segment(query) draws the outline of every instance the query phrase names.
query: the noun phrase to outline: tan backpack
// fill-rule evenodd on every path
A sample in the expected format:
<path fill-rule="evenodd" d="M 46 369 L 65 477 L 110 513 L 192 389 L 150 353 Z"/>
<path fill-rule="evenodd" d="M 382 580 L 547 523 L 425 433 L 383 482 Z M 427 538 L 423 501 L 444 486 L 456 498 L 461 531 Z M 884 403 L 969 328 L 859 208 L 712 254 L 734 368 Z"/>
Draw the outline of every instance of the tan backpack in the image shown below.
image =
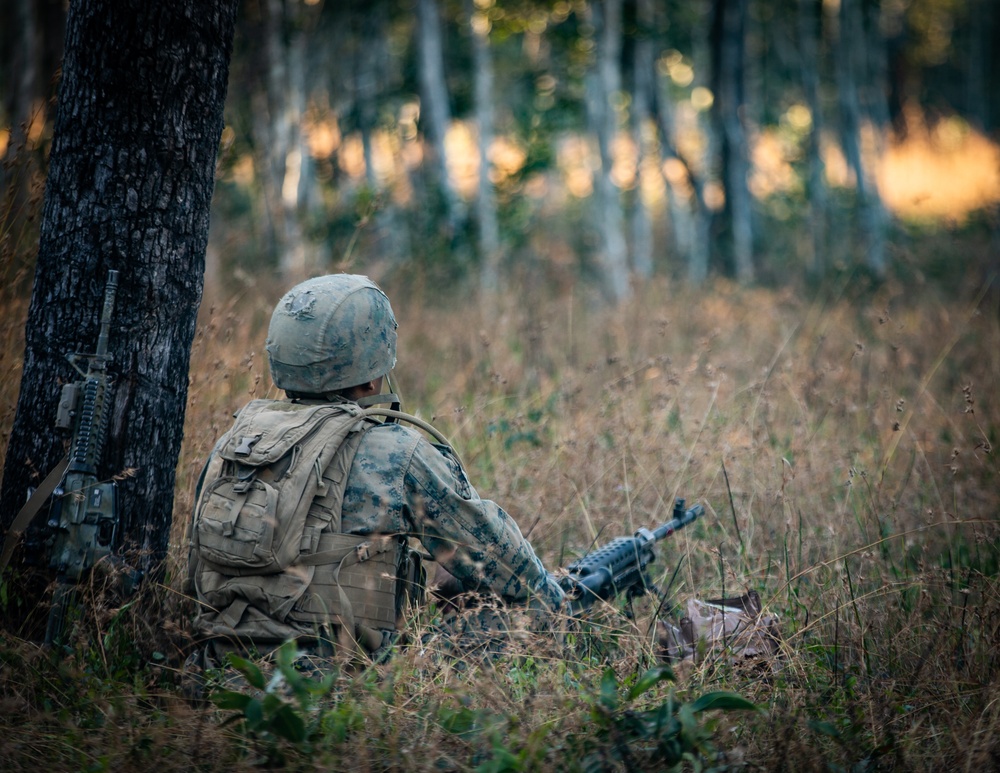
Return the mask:
<path fill-rule="evenodd" d="M 351 402 L 316 405 L 257 399 L 240 411 L 233 427 L 219 442 L 205 470 L 191 531 L 191 580 L 202 609 L 195 624 L 200 633 L 241 646 L 252 645 L 260 649 L 302 636 L 360 644 L 371 652 L 381 644 L 383 630 L 395 628 L 401 591 L 414 582 L 419 571 L 402 535 L 357 536 L 341 533 L 341 510 L 347 477 L 363 432 L 374 425 L 371 416 L 396 414 L 383 408 L 363 409 Z"/>

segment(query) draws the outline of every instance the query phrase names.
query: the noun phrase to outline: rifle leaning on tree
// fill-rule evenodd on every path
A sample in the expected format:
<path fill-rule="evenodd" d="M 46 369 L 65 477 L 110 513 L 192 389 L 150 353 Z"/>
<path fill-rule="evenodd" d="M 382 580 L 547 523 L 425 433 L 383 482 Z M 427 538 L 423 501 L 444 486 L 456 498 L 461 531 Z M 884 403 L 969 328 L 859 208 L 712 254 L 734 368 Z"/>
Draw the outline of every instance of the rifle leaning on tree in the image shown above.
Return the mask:
<path fill-rule="evenodd" d="M 632 537 L 619 537 L 572 563 L 566 569 L 567 574 L 560 578 L 560 584 L 566 593 L 574 614 L 588 609 L 598 600 L 607 600 L 625 593 L 628 599 L 642 595 L 655 588 L 648 575 L 647 568 L 656 558 L 656 543 L 692 522 L 705 512 L 701 504 L 685 509 L 685 499 L 675 499 L 672 519 L 653 530 L 641 527 Z"/>
<path fill-rule="evenodd" d="M 68 609 L 75 605 L 75 585 L 99 562 L 110 558 L 119 523 L 115 482 L 98 480 L 97 470 L 103 451 L 110 412 L 111 392 L 107 367 L 112 358 L 108 351 L 108 340 L 118 281 L 118 271 L 110 270 L 107 278 L 97 346 L 94 353 L 67 353 L 66 358 L 83 378 L 63 386 L 55 423 L 57 429 L 71 432 L 69 452 L 33 493 L 11 525 L 0 560 L 0 574 L 6 568 L 18 539 L 50 495 L 54 496 L 46 526 L 50 568 L 58 573 L 44 641 L 48 644 L 60 641 Z M 138 580 L 133 571 L 126 582 Z"/>

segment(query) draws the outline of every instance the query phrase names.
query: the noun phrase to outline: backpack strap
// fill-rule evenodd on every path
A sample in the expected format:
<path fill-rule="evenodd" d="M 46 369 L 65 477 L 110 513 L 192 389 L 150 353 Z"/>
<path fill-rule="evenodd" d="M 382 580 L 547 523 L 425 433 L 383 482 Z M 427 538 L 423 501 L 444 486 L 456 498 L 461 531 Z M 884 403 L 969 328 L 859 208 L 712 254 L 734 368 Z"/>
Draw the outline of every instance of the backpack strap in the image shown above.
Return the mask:
<path fill-rule="evenodd" d="M 458 455 L 453 444 L 438 430 L 430 424 L 417 417 L 407 413 L 389 408 L 373 407 L 368 407 L 361 412 L 361 416 L 380 416 L 399 421 L 404 421 L 421 429 L 430 435 L 441 444 L 447 446 L 458 461 L 464 471 L 465 467 Z"/>

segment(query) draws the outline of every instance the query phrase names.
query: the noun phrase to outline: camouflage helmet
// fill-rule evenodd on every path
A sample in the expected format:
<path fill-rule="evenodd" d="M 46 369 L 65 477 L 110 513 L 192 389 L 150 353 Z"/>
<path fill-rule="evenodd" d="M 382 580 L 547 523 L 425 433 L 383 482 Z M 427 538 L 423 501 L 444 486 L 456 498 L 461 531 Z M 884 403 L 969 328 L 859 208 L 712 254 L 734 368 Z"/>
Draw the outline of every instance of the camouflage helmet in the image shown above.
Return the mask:
<path fill-rule="evenodd" d="M 366 383 L 386 374 L 395 366 L 396 357 L 397 324 L 387 296 L 372 280 L 360 275 L 337 274 L 308 279 L 289 290 L 278 303 L 271 317 L 266 345 L 272 379 L 275 385 L 287 392 L 322 395 Z"/>

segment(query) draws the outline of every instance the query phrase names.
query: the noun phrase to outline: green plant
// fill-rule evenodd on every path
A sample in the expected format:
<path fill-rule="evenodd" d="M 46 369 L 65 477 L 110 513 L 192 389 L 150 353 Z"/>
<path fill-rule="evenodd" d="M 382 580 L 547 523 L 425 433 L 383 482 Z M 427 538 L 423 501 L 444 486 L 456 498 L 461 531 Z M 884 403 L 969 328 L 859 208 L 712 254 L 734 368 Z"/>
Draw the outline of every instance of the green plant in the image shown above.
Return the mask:
<path fill-rule="evenodd" d="M 672 688 L 664 700 L 645 708 L 633 708 L 640 698 L 662 682 L 675 680 L 674 671 L 667 664 L 659 664 L 647 670 L 621 696 L 621 687 L 613 669 L 607 668 L 603 673 L 599 691 L 592 699 L 590 715 L 597 732 L 595 737 L 605 742 L 586 756 L 581 764 L 584 771 L 607 770 L 616 762 L 632 769 L 654 764 L 662 769 L 677 769 L 684 764 L 699 768 L 719 755 L 712 742 L 714 728 L 699 717 L 706 711 L 757 710 L 754 704 L 734 693 L 722 691 L 708 692 L 689 702 L 679 700 Z"/>
<path fill-rule="evenodd" d="M 269 680 L 260 666 L 248 659 L 231 654 L 227 656 L 229 664 L 245 679 L 249 689 L 218 688 L 211 693 L 211 700 L 218 708 L 237 712 L 231 719 L 240 726 L 244 735 L 269 764 L 284 764 L 286 745 L 304 754 L 309 754 L 316 735 L 322 726 L 322 716 L 319 711 L 320 700 L 329 693 L 337 674 L 331 671 L 320 677 L 304 674 L 295 666 L 299 655 L 295 642 L 290 641 L 281 646 L 275 654 L 275 671 Z"/>

